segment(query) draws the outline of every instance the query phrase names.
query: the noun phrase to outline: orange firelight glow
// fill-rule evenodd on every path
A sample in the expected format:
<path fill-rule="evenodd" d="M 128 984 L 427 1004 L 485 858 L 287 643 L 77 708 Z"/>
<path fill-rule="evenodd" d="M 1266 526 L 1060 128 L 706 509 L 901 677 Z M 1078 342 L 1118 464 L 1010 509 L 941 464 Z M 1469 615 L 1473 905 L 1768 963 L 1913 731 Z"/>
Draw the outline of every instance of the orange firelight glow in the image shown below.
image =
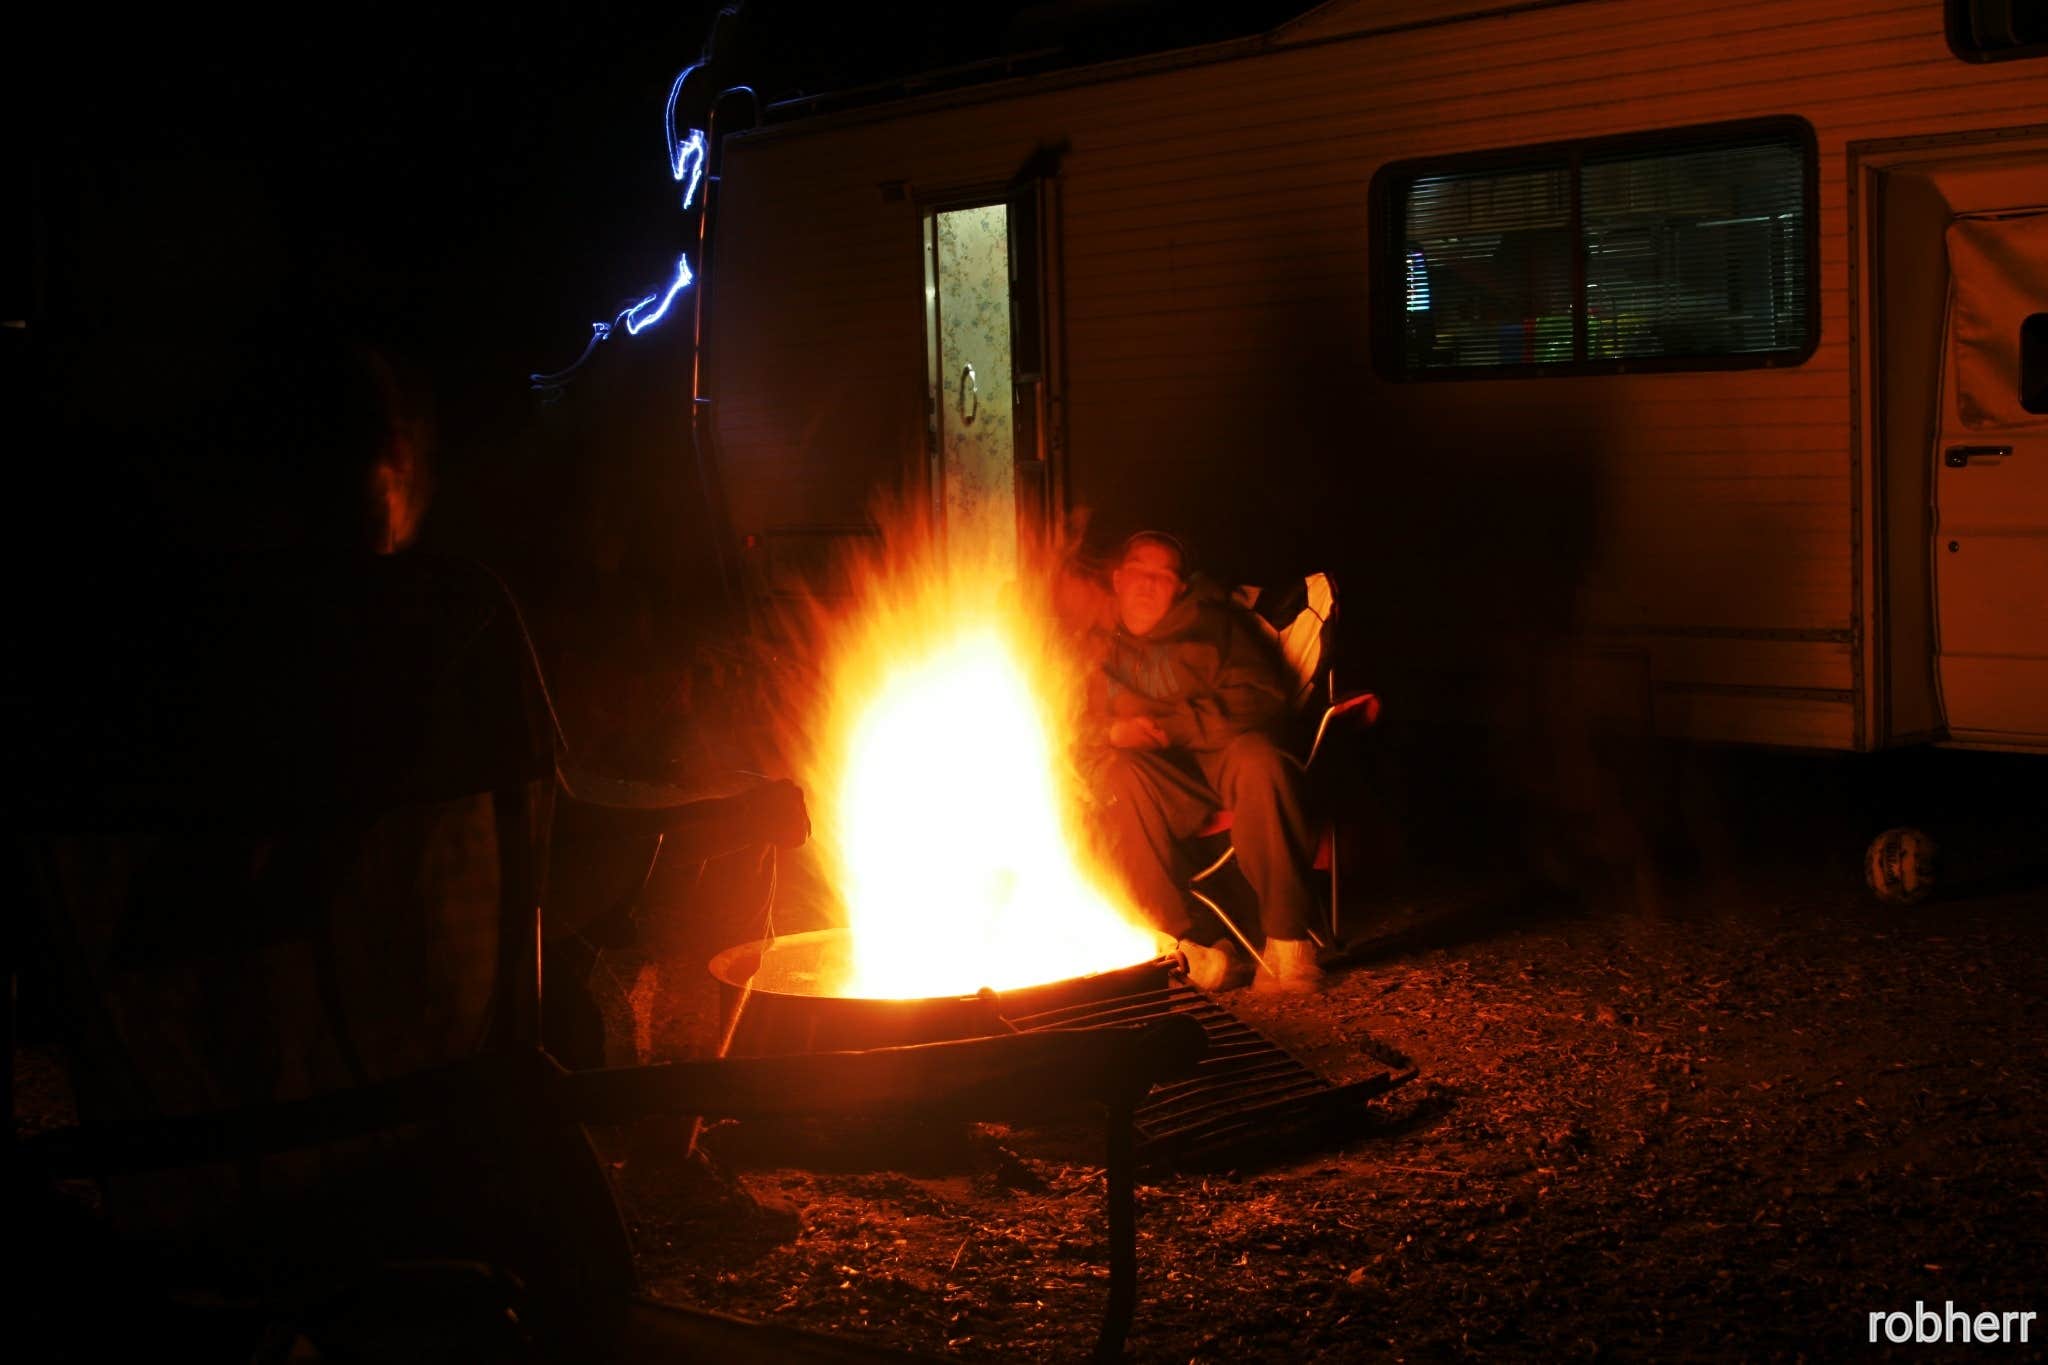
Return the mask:
<path fill-rule="evenodd" d="M 1121 967 L 1152 958 L 1171 946 L 1122 905 L 1104 868 L 1084 852 L 1081 783 L 1069 755 L 1079 664 L 1060 644 L 1046 611 L 1029 610 L 995 564 L 964 564 L 933 552 L 863 574 L 858 605 L 827 625 L 825 724 L 807 776 L 821 853 L 845 903 L 854 971 L 839 993 L 874 997 L 927 997 L 1006 989 Z"/>

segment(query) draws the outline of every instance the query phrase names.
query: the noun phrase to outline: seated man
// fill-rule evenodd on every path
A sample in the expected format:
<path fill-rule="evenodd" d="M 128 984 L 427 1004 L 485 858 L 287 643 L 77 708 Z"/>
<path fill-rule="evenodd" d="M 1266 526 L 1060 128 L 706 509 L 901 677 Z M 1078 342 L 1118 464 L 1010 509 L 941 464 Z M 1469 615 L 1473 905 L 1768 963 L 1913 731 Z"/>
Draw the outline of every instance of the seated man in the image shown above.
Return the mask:
<path fill-rule="evenodd" d="M 1111 579 L 1117 618 L 1091 698 L 1093 739 L 1109 747 L 1094 772 L 1113 853 L 1142 911 L 1181 941 L 1193 982 L 1211 990 L 1227 980 L 1237 955 L 1228 937 L 1209 947 L 1190 941 L 1182 847 L 1218 809 L 1233 812 L 1232 835 L 1242 870 L 1258 898 L 1266 940 L 1260 986 L 1300 991 L 1316 989 L 1323 979 L 1306 932 L 1314 837 L 1305 813 L 1302 766 L 1272 739 L 1272 731 L 1287 718 L 1292 685 L 1272 648 L 1243 613 L 1226 602 L 1207 600 L 1187 592 L 1185 554 L 1177 539 L 1142 531 L 1124 543 Z"/>

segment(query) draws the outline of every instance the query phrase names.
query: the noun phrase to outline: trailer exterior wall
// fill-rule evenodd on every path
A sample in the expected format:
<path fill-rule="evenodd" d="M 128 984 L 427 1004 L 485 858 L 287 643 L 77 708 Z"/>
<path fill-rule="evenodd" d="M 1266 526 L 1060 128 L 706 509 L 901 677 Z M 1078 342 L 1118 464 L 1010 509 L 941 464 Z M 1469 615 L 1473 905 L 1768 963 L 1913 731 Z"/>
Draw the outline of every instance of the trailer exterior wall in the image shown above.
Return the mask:
<path fill-rule="evenodd" d="M 1345 581 L 1351 630 L 1439 677 L 1514 672 L 1532 643 L 1567 638 L 1595 645 L 1592 690 L 1674 737 L 1839 748 L 1871 745 L 1867 559 L 1871 471 L 1852 419 L 1850 143 L 2048 123 L 2048 72 L 2040 62 L 1965 64 L 1948 50 L 1938 0 L 1583 0 L 1341 38 L 1341 12 L 1254 43 L 1025 81 L 774 127 L 727 145 L 709 358 L 727 509 L 740 532 L 858 520 L 873 489 L 914 483 L 923 460 L 925 389 L 918 199 L 1007 180 L 1039 146 L 1067 142 L 1059 179 L 1066 500 L 1108 521 L 1184 526 L 1213 560 L 1257 573 L 1315 545 Z M 1381 165 L 1420 157 L 1787 114 L 1808 120 L 1818 142 L 1820 342 L 1810 360 L 1789 368 L 1428 383 L 1384 381 L 1370 366 L 1368 186 Z"/>

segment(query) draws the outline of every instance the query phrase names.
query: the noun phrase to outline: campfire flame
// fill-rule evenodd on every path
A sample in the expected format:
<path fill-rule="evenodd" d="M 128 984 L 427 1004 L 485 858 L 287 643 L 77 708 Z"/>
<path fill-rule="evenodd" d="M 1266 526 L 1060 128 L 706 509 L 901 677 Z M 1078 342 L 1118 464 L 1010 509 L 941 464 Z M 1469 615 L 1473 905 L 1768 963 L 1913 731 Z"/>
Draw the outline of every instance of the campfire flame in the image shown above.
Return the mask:
<path fill-rule="evenodd" d="M 858 607 L 827 624 L 825 725 L 808 774 L 820 848 L 845 903 L 854 967 L 842 994 L 877 997 L 925 997 L 1007 989 L 1129 965 L 1158 956 L 1165 942 L 1123 905 L 1104 866 L 1085 851 L 1082 785 L 1069 753 L 1081 696 L 1079 662 L 1056 633 L 1048 591 L 1042 608 L 1010 582 L 1015 569 L 929 550 L 861 574 Z"/>

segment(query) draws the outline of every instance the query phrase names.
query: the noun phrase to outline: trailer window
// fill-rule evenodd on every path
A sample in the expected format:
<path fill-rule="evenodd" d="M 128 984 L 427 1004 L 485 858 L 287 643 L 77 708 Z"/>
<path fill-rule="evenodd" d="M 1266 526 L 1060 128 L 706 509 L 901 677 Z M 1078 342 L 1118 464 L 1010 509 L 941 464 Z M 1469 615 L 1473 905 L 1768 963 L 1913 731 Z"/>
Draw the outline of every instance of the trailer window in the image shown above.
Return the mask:
<path fill-rule="evenodd" d="M 1454 366 L 1543 363 L 1572 359 L 1572 229 L 1569 169 L 1557 167 L 1497 174 L 1449 175 L 1419 179 L 1409 190 L 1404 210 L 1407 227 L 1404 350 L 1424 363 Z"/>
<path fill-rule="evenodd" d="M 2048 313 L 2034 313 L 2023 320 L 2020 335 L 2020 407 L 2031 414 L 2048 414 Z"/>
<path fill-rule="evenodd" d="M 1816 337 L 1812 140 L 1804 123 L 1776 121 L 1595 142 L 1386 168 L 1375 183 L 1376 275 L 1375 352 L 1383 370 L 1397 377 L 1600 372 L 1792 363 L 1811 353 Z"/>

